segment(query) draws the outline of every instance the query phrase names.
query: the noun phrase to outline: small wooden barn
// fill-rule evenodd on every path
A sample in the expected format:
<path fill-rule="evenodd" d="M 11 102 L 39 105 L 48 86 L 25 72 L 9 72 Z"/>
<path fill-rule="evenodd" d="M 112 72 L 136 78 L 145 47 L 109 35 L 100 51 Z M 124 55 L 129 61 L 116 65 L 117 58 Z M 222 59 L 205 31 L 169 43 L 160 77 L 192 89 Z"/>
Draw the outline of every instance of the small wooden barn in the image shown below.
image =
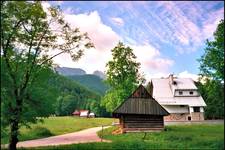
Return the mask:
<path fill-rule="evenodd" d="M 128 132 L 147 131 L 159 131 L 163 129 L 164 129 L 164 123 L 163 116 L 166 116 L 170 114 L 151 96 L 148 92 L 143 85 L 140 85 L 120 106 L 113 111 L 113 117 L 118 118 L 119 118 L 120 122 L 120 126 L 122 130 L 122 132 Z"/>

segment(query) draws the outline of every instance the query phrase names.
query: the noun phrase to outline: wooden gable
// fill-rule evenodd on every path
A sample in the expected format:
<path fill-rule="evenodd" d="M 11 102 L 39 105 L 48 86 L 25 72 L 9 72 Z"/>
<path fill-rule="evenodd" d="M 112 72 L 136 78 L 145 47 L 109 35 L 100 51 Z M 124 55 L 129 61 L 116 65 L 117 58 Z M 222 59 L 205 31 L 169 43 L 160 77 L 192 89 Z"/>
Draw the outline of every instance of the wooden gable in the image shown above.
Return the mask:
<path fill-rule="evenodd" d="M 152 98 L 152 97 L 148 92 L 143 85 L 141 85 L 131 94 L 130 98 Z"/>
<path fill-rule="evenodd" d="M 153 98 L 148 92 L 143 85 L 140 85 L 122 104 L 113 111 L 113 116 L 118 116 L 118 114 L 135 114 L 152 115 L 168 115 L 169 113 Z"/>

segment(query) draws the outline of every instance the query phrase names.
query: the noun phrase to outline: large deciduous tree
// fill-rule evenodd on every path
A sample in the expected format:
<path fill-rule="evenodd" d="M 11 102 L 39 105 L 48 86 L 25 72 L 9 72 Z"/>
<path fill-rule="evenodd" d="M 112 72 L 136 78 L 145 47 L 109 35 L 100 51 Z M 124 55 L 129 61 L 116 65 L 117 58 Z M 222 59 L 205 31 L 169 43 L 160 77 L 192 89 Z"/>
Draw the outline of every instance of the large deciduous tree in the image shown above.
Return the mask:
<path fill-rule="evenodd" d="M 55 57 L 61 54 L 65 53 L 69 54 L 74 61 L 79 59 L 83 54 L 84 49 L 94 47 L 87 35 L 87 33 L 81 33 L 78 28 L 71 28 L 69 24 L 64 19 L 63 14 L 59 7 L 50 7 L 45 10 L 43 8 L 41 2 L 16 1 L 8 1 L 6 2 L 1 2 L 1 72 L 4 72 L 4 82 L 1 78 L 1 108 L 4 109 L 1 113 L 1 120 L 4 120 L 4 123 L 10 127 L 10 134 L 9 149 L 16 149 L 16 145 L 18 141 L 19 128 L 22 124 L 26 124 L 31 120 L 35 121 L 39 113 L 36 112 L 40 109 L 31 102 L 33 100 L 32 96 L 36 89 L 34 86 L 42 83 L 41 82 L 37 83 L 39 77 L 43 69 L 48 69 L 53 65 L 52 60 Z M 43 103 L 42 98 L 35 98 L 38 99 L 38 103 Z M 29 114 L 31 119 L 27 119 L 25 115 Z M 35 96 L 38 96 L 37 91 Z"/>
<path fill-rule="evenodd" d="M 139 72 L 140 65 L 141 64 L 136 61 L 136 57 L 133 52 L 133 51 L 130 47 L 126 47 L 123 43 L 119 42 L 117 46 L 113 49 L 111 50 L 113 59 L 106 64 L 107 69 L 106 74 L 106 83 L 110 86 L 110 90 L 108 90 L 106 94 L 103 98 L 102 101 L 102 105 L 106 107 L 107 111 L 111 112 L 122 103 L 125 98 L 128 97 L 137 86 L 140 83 L 144 81 L 143 77 Z"/>
<path fill-rule="evenodd" d="M 218 25 L 216 30 L 214 33 L 214 40 L 211 41 L 207 40 L 206 43 L 205 53 L 201 57 L 199 60 L 200 64 L 200 74 L 203 78 L 200 80 L 204 79 L 205 83 L 204 84 L 198 83 L 198 87 L 202 95 L 206 102 L 207 106 L 205 110 L 206 119 L 207 118 L 223 118 L 224 116 L 224 91 L 223 93 L 224 87 L 224 20 L 221 20 Z"/>
<path fill-rule="evenodd" d="M 224 20 L 221 20 L 217 27 L 216 31 L 214 33 L 214 40 L 211 41 L 207 40 L 206 43 L 205 53 L 201 57 L 199 60 L 200 64 L 200 74 L 203 74 L 201 75 L 209 77 L 215 80 L 219 80 L 223 82 L 224 82 Z"/>
<path fill-rule="evenodd" d="M 212 80 L 206 79 L 204 84 L 200 83 L 202 82 L 197 82 L 196 84 L 198 88 L 198 89 L 201 94 L 207 105 L 207 106 L 205 109 L 205 118 L 208 119 L 220 119 L 224 118 L 224 85 L 220 83 L 222 82 L 216 80 Z"/>

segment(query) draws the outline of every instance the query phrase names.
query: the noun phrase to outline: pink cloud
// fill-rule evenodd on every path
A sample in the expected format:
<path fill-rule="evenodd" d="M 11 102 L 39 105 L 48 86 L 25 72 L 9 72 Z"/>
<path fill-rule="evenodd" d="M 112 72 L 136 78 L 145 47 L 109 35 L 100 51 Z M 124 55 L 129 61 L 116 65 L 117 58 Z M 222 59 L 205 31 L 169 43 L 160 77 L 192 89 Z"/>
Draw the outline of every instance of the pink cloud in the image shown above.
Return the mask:
<path fill-rule="evenodd" d="M 146 73 L 147 78 L 149 76 L 149 72 L 154 73 L 159 72 L 164 73 L 168 73 L 169 69 L 174 63 L 174 61 L 170 59 L 164 58 L 161 55 L 160 51 L 153 46 L 149 44 L 144 44 L 146 45 L 129 45 L 134 51 L 134 53 L 137 57 L 137 61 L 141 63 L 141 71 Z"/>
<path fill-rule="evenodd" d="M 164 72 L 167 72 L 170 66 L 172 66 L 174 63 L 174 61 L 169 59 L 157 58 L 155 59 L 146 61 L 145 64 L 149 66 L 148 67 L 152 70 Z"/>
<path fill-rule="evenodd" d="M 97 11 L 95 11 L 88 14 L 65 14 L 65 17 L 66 19 L 72 26 L 79 27 L 82 32 L 87 32 L 90 38 L 94 44 L 96 49 L 102 51 L 109 50 L 115 46 L 115 45 L 120 39 L 119 35 L 117 35 L 117 33 L 112 30 L 112 28 L 102 23 L 101 19 Z"/>
<path fill-rule="evenodd" d="M 154 2 L 155 10 L 156 11 L 148 9 L 151 2 L 147 2 L 143 4 L 143 11 L 146 13 L 151 15 L 157 23 L 157 25 L 150 23 L 146 20 L 143 19 L 142 21 L 148 32 L 158 38 L 161 42 L 170 44 L 174 45 L 177 52 L 181 54 L 184 53 L 190 53 L 194 51 L 198 50 L 199 47 L 203 45 L 205 40 L 210 37 L 212 37 L 218 23 L 220 19 L 224 18 L 224 8 L 222 8 L 216 12 L 211 9 L 215 6 L 215 2 L 183 2 L 162 1 L 158 2 Z M 206 9 L 201 7 L 203 5 L 208 8 L 208 13 L 205 12 Z M 140 14 L 134 13 L 137 17 L 142 15 Z M 203 22 L 202 26 L 199 25 L 199 22 Z M 162 11 L 157 11 L 159 9 Z"/>
<path fill-rule="evenodd" d="M 214 33 L 219 22 L 223 17 L 224 19 L 224 8 L 222 8 L 218 10 L 209 14 L 209 18 L 203 22 L 203 26 L 202 30 L 203 36 L 206 38 L 204 39 L 211 38 L 212 38 L 213 34 L 213 31 Z"/>

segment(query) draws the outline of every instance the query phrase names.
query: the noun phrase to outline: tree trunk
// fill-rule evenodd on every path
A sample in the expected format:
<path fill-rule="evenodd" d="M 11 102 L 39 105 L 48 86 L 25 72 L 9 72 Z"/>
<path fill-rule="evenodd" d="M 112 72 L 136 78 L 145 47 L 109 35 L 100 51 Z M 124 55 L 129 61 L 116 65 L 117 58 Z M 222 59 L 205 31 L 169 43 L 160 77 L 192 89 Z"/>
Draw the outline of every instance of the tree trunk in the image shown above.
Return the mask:
<path fill-rule="evenodd" d="M 16 95 L 16 107 L 13 112 L 13 116 L 11 117 L 13 117 L 10 122 L 10 133 L 9 148 L 8 146 L 9 150 L 15 150 L 17 149 L 16 146 L 18 142 L 19 128 L 20 113 L 22 112 L 22 99 L 18 97 L 20 96 Z"/>
<path fill-rule="evenodd" d="M 10 139 L 9 148 L 8 146 L 9 150 L 16 150 L 16 145 L 18 141 L 18 136 L 17 138 L 18 134 L 18 128 L 19 130 L 18 126 L 18 122 L 17 119 L 13 120 L 11 124 L 10 135 Z"/>

